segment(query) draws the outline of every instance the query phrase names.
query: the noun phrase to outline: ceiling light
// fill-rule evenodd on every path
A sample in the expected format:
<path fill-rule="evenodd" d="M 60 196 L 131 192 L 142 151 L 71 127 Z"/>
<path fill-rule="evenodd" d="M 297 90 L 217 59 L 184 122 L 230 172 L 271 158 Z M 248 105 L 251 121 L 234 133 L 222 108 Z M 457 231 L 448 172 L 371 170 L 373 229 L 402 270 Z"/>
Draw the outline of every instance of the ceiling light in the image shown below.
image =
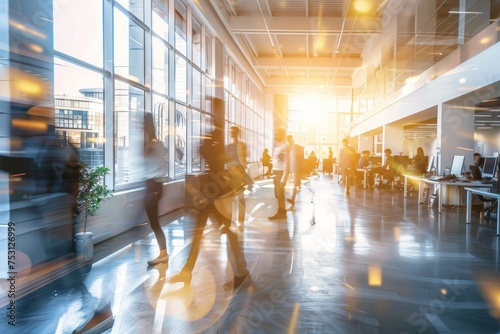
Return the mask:
<path fill-rule="evenodd" d="M 487 126 L 483 127 L 481 126 L 477 128 L 480 129 L 494 129 L 491 127 Z"/>
<path fill-rule="evenodd" d="M 492 117 L 492 115 L 480 115 L 476 114 L 475 117 Z"/>
<path fill-rule="evenodd" d="M 447 13 L 452 14 L 469 14 L 476 15 L 483 14 L 483 12 L 475 11 L 463 11 L 455 10 L 451 10 Z"/>
<path fill-rule="evenodd" d="M 355 10 L 361 13 L 365 13 L 370 11 L 372 7 L 372 3 L 366 0 L 358 0 L 354 2 L 354 6 Z"/>

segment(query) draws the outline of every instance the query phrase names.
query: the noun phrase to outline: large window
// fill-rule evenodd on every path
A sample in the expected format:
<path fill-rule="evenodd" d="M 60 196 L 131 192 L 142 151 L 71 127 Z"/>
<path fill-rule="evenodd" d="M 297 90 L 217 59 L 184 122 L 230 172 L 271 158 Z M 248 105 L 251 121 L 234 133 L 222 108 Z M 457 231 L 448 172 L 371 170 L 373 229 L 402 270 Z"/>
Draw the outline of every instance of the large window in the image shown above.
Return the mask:
<path fill-rule="evenodd" d="M 179 52 L 185 56 L 187 55 L 187 8 L 185 4 L 180 0 L 176 0 L 175 3 L 175 47 Z"/>
<path fill-rule="evenodd" d="M 72 1 L 57 2 L 57 10 L 54 10 L 54 49 L 99 67 L 102 67 L 103 61 L 103 19 L 102 0 L 72 0 Z"/>
<path fill-rule="evenodd" d="M 194 110 L 192 111 L 191 132 L 191 136 L 190 140 L 191 144 L 191 151 L 192 173 L 196 173 L 201 171 L 201 164 L 200 149 L 202 130 L 202 114 L 198 111 Z"/>
<path fill-rule="evenodd" d="M 186 164 L 187 132 L 187 118 L 188 108 L 180 104 L 175 104 L 175 138 L 174 142 L 175 152 L 175 178 L 179 178 L 183 177 L 186 172 Z"/>
<path fill-rule="evenodd" d="M 143 154 L 144 130 L 143 131 L 144 103 L 144 91 L 115 79 L 115 139 L 114 143 L 115 147 L 115 180 L 116 184 L 122 184 L 141 180 L 141 175 L 142 165 L 144 162 L 142 158 Z"/>
<path fill-rule="evenodd" d="M 157 37 L 153 37 L 152 44 L 152 62 L 153 70 L 152 68 L 153 89 L 157 92 L 163 94 L 168 95 L 169 91 L 169 77 L 168 72 L 169 66 L 169 50 L 167 46 L 163 40 Z"/>
<path fill-rule="evenodd" d="M 180 101 L 185 102 L 187 101 L 187 63 L 185 59 L 179 55 L 175 55 L 175 98 Z"/>
<path fill-rule="evenodd" d="M 201 108 L 202 96 L 202 74 L 197 70 L 193 68 L 192 75 L 192 105 L 196 108 Z"/>
<path fill-rule="evenodd" d="M 192 57 L 193 63 L 199 67 L 201 67 L 202 43 L 202 28 L 201 24 L 197 19 L 193 17 L 192 22 Z"/>
<path fill-rule="evenodd" d="M 155 121 L 157 138 L 163 142 L 165 148 L 169 149 L 169 101 L 159 95 L 155 94 L 153 97 L 153 109 L 152 114 Z"/>
<path fill-rule="evenodd" d="M 80 66 L 68 62 L 58 58 L 54 58 L 54 75 L 55 117 L 54 121 L 57 134 L 66 141 L 71 143 L 78 148 L 82 162 L 91 166 L 104 165 L 104 117 L 103 98 L 104 94 L 103 85 L 103 75 Z"/>
<path fill-rule="evenodd" d="M 169 30 L 168 21 L 168 2 L 162 2 L 161 4 L 163 8 L 158 7 L 156 4 L 153 4 L 152 23 L 153 29 L 153 33 L 165 41 L 168 41 L 168 34 Z"/>
<path fill-rule="evenodd" d="M 169 152 L 169 169 L 171 178 L 182 179 L 188 171 L 196 173 L 204 169 L 199 151 L 200 142 L 206 133 L 211 132 L 214 102 L 223 103 L 226 108 L 228 125 L 238 125 L 242 130 L 242 140 L 246 140 L 254 160 L 259 161 L 261 148 L 254 148 L 264 143 L 264 125 L 262 111 L 258 109 L 263 102 L 262 94 L 234 59 L 225 53 L 225 88 L 223 101 L 215 101 L 215 78 L 214 47 L 216 39 L 200 19 L 193 15 L 185 0 L 72 0 L 59 2 L 54 7 L 54 47 L 57 56 L 54 60 L 55 101 L 54 122 L 58 134 L 79 148 L 83 162 L 90 165 L 104 165 L 112 169 L 113 183 L 111 187 L 119 190 L 139 187 L 143 165 L 143 119 L 145 111 L 153 114 L 158 137 Z"/>
<path fill-rule="evenodd" d="M 120 11 L 115 8 L 114 25 L 114 57 L 115 73 L 119 75 L 142 84 L 144 83 L 144 39 L 144 29 L 131 20 Z"/>
<path fill-rule="evenodd" d="M 128 11 L 135 15 L 135 16 L 141 20 L 144 20 L 144 0 L 114 0 L 121 5 Z"/>

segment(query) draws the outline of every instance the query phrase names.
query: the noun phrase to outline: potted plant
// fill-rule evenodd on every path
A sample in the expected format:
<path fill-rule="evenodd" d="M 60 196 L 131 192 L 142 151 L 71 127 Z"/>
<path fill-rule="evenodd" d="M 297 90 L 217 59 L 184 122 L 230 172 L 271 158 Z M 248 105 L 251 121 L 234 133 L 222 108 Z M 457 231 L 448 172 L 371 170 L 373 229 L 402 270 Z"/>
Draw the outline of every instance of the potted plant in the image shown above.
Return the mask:
<path fill-rule="evenodd" d="M 87 231 L 87 225 L 91 217 L 95 216 L 98 211 L 101 207 L 103 201 L 112 196 L 111 190 L 102 182 L 105 175 L 109 172 L 109 168 L 103 166 L 93 167 L 83 166 L 80 171 L 79 184 L 79 191 L 77 199 L 77 206 L 80 219 L 83 224 L 83 231 L 76 234 L 75 239 L 75 246 L 77 255 L 87 261 L 93 260 L 93 244 L 92 240 L 93 234 Z"/>

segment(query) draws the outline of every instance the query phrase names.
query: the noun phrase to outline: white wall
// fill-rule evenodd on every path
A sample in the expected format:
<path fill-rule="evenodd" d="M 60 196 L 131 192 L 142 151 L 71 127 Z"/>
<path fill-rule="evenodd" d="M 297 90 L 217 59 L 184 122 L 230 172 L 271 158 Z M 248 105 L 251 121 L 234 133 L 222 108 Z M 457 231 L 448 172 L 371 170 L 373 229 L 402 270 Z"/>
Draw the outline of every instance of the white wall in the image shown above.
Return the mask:
<path fill-rule="evenodd" d="M 476 145 L 479 143 L 483 143 L 483 156 L 491 156 L 495 152 L 500 152 L 500 128 L 492 128 L 494 129 L 476 130 L 474 136 L 474 141 Z"/>
<path fill-rule="evenodd" d="M 114 196 L 104 202 L 102 207 L 97 216 L 92 219 L 87 228 L 88 231 L 94 233 L 94 243 L 99 242 L 117 235 L 133 227 L 148 221 L 144 208 L 143 202 L 145 193 L 144 188 L 115 193 Z M 163 197 L 159 204 L 159 214 L 160 216 L 180 208 L 184 206 L 185 200 L 185 184 L 184 179 L 167 184 L 163 186 Z"/>

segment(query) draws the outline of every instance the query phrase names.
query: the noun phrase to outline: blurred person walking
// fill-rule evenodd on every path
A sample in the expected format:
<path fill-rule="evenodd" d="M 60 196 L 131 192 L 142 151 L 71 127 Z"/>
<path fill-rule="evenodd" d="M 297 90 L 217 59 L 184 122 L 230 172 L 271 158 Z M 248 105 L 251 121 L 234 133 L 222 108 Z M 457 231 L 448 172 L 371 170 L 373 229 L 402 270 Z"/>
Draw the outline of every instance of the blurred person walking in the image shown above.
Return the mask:
<path fill-rule="evenodd" d="M 182 282 L 185 284 L 190 284 L 192 277 L 192 272 L 195 266 L 199 253 L 203 231 L 209 217 L 223 226 L 227 226 L 226 232 L 228 245 L 228 257 L 232 267 L 234 276 L 232 280 L 224 284 L 224 289 L 228 290 L 232 288 L 236 289 L 242 285 L 250 276 L 244 254 L 243 245 L 237 233 L 230 228 L 232 213 L 232 203 L 235 197 L 238 193 L 243 191 L 243 181 L 232 174 L 223 167 L 231 160 L 231 157 L 224 152 L 224 138 L 222 129 L 216 128 L 212 133 L 207 135 L 201 146 L 200 152 L 209 166 L 208 179 L 200 194 L 196 194 L 199 198 L 196 209 L 198 210 L 190 252 L 187 260 L 180 272 L 168 278 L 168 283 L 175 283 Z"/>
<path fill-rule="evenodd" d="M 230 135 L 233 142 L 228 145 L 227 150 L 230 161 L 226 164 L 229 170 L 239 175 L 249 191 L 252 191 L 253 187 L 253 181 L 246 171 L 247 163 L 247 145 L 239 140 L 240 132 L 240 128 L 237 126 L 231 126 L 230 131 Z M 246 209 L 244 194 L 241 190 L 236 196 L 238 204 L 238 221 L 240 224 L 244 224 Z"/>
<path fill-rule="evenodd" d="M 293 174 L 294 184 L 291 198 L 286 200 L 293 205 L 291 206 L 295 205 L 295 200 L 297 192 L 301 187 L 301 180 L 303 176 L 304 164 L 304 147 L 295 143 L 294 140 L 293 135 L 287 135 L 287 141 L 289 145 L 289 149 L 290 155 L 289 153 L 290 170 Z"/>
<path fill-rule="evenodd" d="M 158 210 L 158 204 L 163 194 L 163 181 L 167 168 L 167 152 L 162 142 L 157 139 L 153 119 L 151 113 L 146 113 L 144 117 L 144 130 L 145 134 L 144 155 L 144 166 L 145 170 L 144 175 L 146 186 L 146 192 L 144 200 L 144 207 L 149 220 L 150 225 L 156 237 L 160 253 L 158 257 L 147 262 L 150 266 L 168 262 L 169 257 L 166 245 L 166 240 L 165 235 L 159 223 Z"/>
<path fill-rule="evenodd" d="M 289 172 L 289 147 L 286 141 L 286 130 L 283 128 L 276 128 L 274 134 L 273 162 L 275 163 L 273 168 L 274 180 L 274 192 L 278 202 L 278 211 L 272 216 L 268 217 L 269 220 L 286 219 L 285 194 L 284 190 L 287 180 Z"/>

